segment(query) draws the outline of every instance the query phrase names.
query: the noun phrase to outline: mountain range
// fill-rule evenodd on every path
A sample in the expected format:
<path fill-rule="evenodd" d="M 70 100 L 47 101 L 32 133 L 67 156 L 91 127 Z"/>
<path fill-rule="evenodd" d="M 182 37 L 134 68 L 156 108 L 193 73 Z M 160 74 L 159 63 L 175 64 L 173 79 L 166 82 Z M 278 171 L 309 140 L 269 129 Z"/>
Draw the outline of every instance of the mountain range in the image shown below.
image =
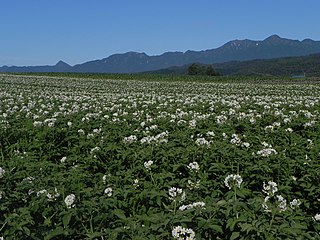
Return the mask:
<path fill-rule="evenodd" d="M 55 66 L 25 66 L 27 67 L 6 66 L 0 67 L 0 72 L 68 72 L 91 73 L 134 73 L 151 71 L 168 68 L 174 66 L 183 66 L 192 63 L 214 64 L 235 61 L 247 61 L 259 59 L 269 59 L 298 56 L 303 56 L 320 53 L 320 41 L 315 41 L 310 39 L 306 39 L 302 41 L 282 38 L 277 35 L 273 35 L 261 41 L 246 40 L 234 40 L 229 42 L 218 48 L 201 51 L 171 52 L 166 52 L 160 55 L 150 56 L 144 53 L 133 52 L 129 52 L 122 54 L 115 54 L 103 59 L 91 61 L 72 66 L 60 60 Z"/>

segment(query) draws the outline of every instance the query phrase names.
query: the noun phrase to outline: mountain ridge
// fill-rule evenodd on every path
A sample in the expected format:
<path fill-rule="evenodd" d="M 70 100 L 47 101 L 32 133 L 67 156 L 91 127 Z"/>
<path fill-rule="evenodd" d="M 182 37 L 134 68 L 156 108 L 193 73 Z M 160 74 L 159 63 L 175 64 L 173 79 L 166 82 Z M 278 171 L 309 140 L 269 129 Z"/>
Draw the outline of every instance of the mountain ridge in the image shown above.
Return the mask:
<path fill-rule="evenodd" d="M 133 73 L 151 71 L 168 68 L 174 66 L 181 66 L 196 62 L 206 64 L 211 64 L 235 61 L 246 61 L 258 59 L 269 59 L 285 57 L 305 56 L 312 54 L 320 53 L 320 41 L 315 41 L 311 39 L 305 39 L 301 41 L 282 38 L 275 34 L 263 40 L 251 40 L 247 39 L 241 40 L 232 40 L 217 48 L 198 51 L 189 50 L 184 52 L 165 52 L 159 55 L 150 56 L 143 52 L 130 52 L 119 54 L 114 54 L 102 59 L 94 60 L 72 66 L 62 61 L 53 66 L 11 67 L 4 66 L 0 68 L 0 72 L 42 72 L 46 71 L 57 72 L 66 72 L 109 73 Z"/>

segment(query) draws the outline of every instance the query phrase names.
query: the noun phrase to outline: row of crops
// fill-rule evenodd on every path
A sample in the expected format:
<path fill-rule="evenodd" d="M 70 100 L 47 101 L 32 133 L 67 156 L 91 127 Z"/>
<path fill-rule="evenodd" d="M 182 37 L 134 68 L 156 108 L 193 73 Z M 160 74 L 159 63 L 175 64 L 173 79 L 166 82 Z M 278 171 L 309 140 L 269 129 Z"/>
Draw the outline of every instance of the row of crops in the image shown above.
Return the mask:
<path fill-rule="evenodd" d="M 6 239 L 320 239 L 320 122 L 320 84 L 274 84 L 270 81 L 258 84 L 238 81 L 234 83 L 213 83 L 162 81 L 117 80 L 46 76 L 0 75 L 0 238 Z"/>

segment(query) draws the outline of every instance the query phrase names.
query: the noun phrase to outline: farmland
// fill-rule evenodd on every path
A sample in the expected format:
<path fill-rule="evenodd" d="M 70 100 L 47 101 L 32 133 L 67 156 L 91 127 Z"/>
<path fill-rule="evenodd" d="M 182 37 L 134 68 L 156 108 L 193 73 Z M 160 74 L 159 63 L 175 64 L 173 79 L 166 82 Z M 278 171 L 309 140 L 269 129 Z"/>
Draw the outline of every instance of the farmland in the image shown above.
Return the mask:
<path fill-rule="evenodd" d="M 0 75 L 0 235 L 6 239 L 320 239 L 320 111 L 320 85 L 315 81 L 305 83 L 273 81 L 200 82 L 192 81 L 145 81 L 137 79 L 125 80 L 55 76 L 41 76 L 7 75 Z"/>

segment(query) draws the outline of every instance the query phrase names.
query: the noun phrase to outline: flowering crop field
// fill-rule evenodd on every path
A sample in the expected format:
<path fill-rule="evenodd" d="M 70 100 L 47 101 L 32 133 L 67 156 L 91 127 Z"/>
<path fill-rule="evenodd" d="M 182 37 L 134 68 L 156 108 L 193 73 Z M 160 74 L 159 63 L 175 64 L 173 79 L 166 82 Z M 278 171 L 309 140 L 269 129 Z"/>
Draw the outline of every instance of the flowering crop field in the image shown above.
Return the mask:
<path fill-rule="evenodd" d="M 0 75 L 0 238 L 5 239 L 221 239 L 320 239 L 320 85 L 315 84 L 245 83 L 216 83 L 89 79 L 59 77 Z"/>

